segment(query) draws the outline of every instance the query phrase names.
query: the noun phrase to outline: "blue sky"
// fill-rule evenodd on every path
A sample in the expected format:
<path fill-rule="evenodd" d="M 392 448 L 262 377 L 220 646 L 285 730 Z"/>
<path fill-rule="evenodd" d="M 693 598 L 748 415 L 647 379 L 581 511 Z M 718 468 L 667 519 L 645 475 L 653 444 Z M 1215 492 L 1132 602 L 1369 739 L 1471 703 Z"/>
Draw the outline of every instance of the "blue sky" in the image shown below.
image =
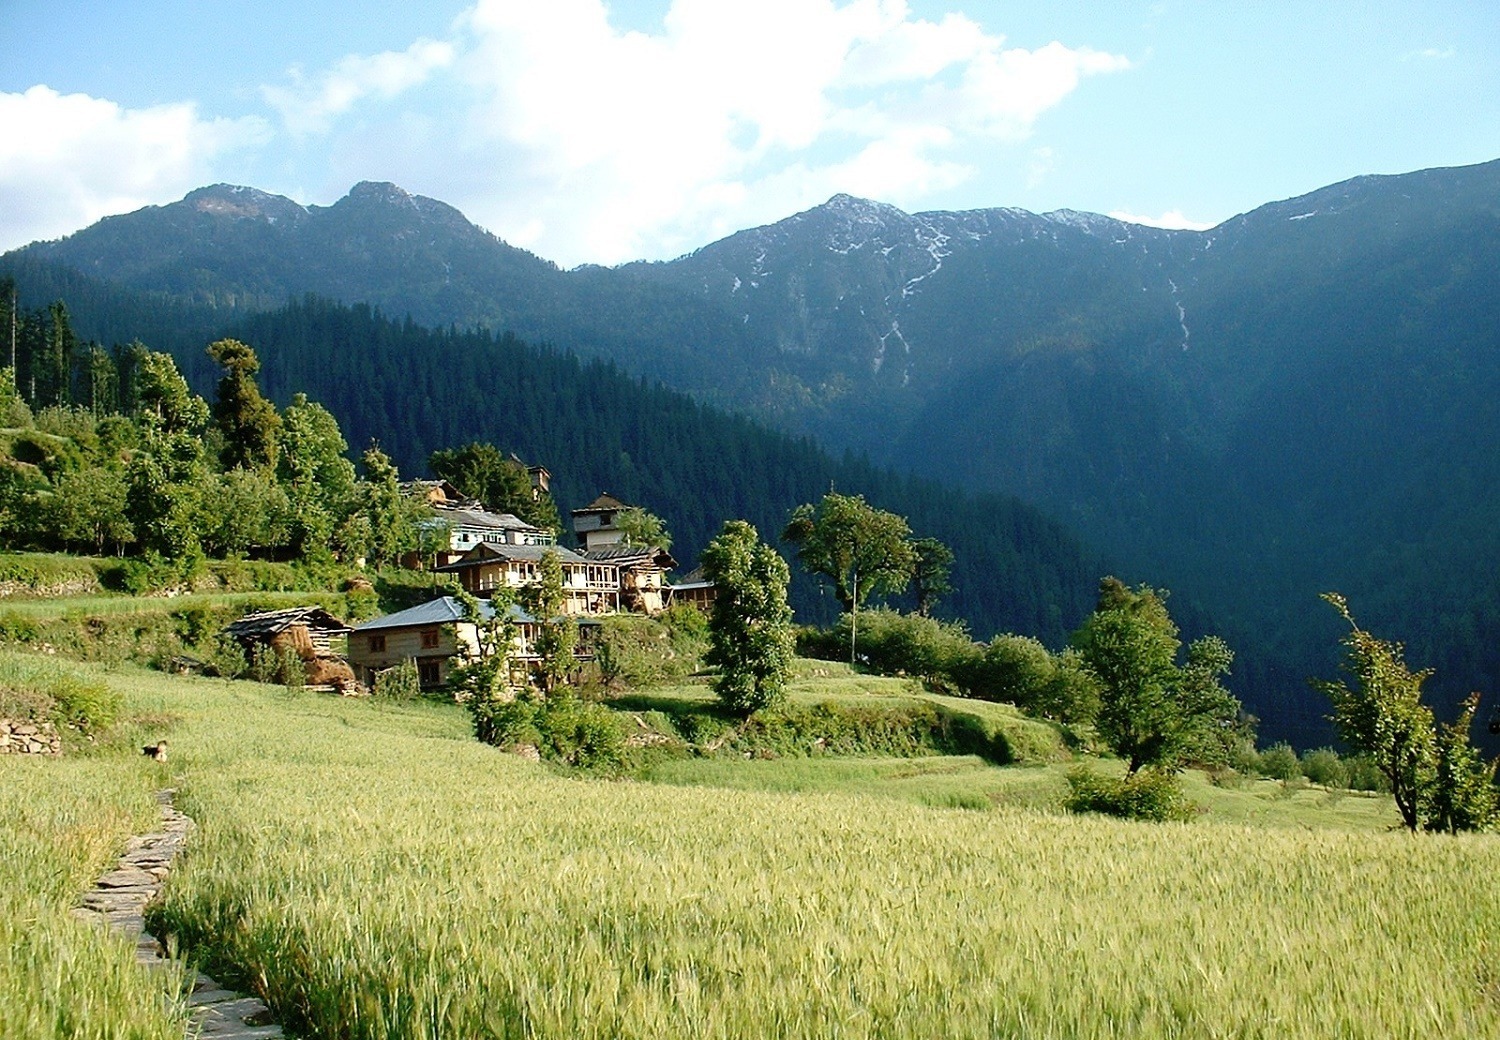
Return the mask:
<path fill-rule="evenodd" d="M 741 228 L 777 220 L 843 191 L 913 210 L 1006 206 L 1083 209 L 1174 226 L 1209 226 L 1237 213 L 1349 177 L 1500 159 L 1500 5 L 1476 2 L 1137 2 L 967 3 L 912 0 L 482 0 L 399 3 L 0 0 L 0 249 L 67 234 L 108 214 L 171 201 L 203 183 L 244 183 L 310 204 L 329 205 L 360 180 L 385 180 L 451 203 L 503 238 L 565 265 L 671 258 Z"/>

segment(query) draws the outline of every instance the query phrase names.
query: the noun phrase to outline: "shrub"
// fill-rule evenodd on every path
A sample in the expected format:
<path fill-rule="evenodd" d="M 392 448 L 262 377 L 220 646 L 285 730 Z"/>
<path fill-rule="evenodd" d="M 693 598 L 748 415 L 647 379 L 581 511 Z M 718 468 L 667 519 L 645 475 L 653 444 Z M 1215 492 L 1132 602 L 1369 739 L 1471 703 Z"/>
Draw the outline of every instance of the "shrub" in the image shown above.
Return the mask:
<path fill-rule="evenodd" d="M 707 644 L 706 620 L 702 612 L 690 607 L 678 606 L 654 619 L 636 616 L 618 615 L 604 618 L 596 650 L 596 658 L 601 682 L 606 686 L 646 687 L 681 679 L 699 670 Z"/>
<path fill-rule="evenodd" d="M 1263 776 L 1278 780 L 1289 781 L 1302 778 L 1302 769 L 1295 751 L 1287 744 L 1283 742 L 1271 746 L 1260 753 L 1257 770 Z"/>
<path fill-rule="evenodd" d="M 1384 793 L 1390 793 L 1389 780 L 1370 756 L 1361 754 L 1344 759 L 1348 769 L 1348 786 L 1350 790 Z"/>
<path fill-rule="evenodd" d="M 416 699 L 421 695 L 419 672 L 413 659 L 407 659 L 392 667 L 384 670 L 377 675 L 374 685 L 373 694 L 379 698 L 404 701 Z"/>
<path fill-rule="evenodd" d="M 1070 792 L 1065 802 L 1065 808 L 1072 813 L 1095 812 L 1123 818 L 1159 822 L 1188 820 L 1194 815 L 1195 809 L 1186 797 L 1176 776 L 1163 770 L 1146 768 L 1122 777 L 1110 777 L 1081 766 L 1067 775 Z"/>
<path fill-rule="evenodd" d="M 1303 773 L 1311 782 L 1332 788 L 1343 788 L 1349 786 L 1349 766 L 1339 755 L 1337 751 L 1330 748 L 1321 748 L 1306 752 L 1302 757 L 1301 764 Z"/>
<path fill-rule="evenodd" d="M 956 685 L 959 681 L 954 676 L 972 667 L 980 652 L 961 623 L 947 622 L 916 614 L 905 614 L 883 607 L 859 612 L 856 651 L 859 662 L 877 673 L 910 675 L 941 685 Z M 802 629 L 797 633 L 798 653 L 828 660 L 849 660 L 852 618 L 845 613 L 830 630 Z"/>
<path fill-rule="evenodd" d="M 234 679 L 245 675 L 249 668 L 249 663 L 243 649 L 237 641 L 230 637 L 220 635 L 215 641 L 205 658 L 206 671 L 212 675 L 229 679 Z"/>
<path fill-rule="evenodd" d="M 37 621 L 32 618 L 15 611 L 0 612 L 0 641 L 27 644 L 40 640 L 40 629 Z"/>
<path fill-rule="evenodd" d="M 614 772 L 624 767 L 626 759 L 625 734 L 619 715 L 604 706 L 585 702 L 564 692 L 542 701 L 524 696 L 508 702 L 492 698 L 475 698 L 468 703 L 474 718 L 476 736 L 485 743 L 508 749 L 534 745 L 544 760 L 594 771 Z"/>
<path fill-rule="evenodd" d="M 113 725 L 122 707 L 122 698 L 119 692 L 103 683 L 89 682 L 71 675 L 64 675 L 51 680 L 45 691 L 55 703 L 53 718 L 58 723 L 78 730 L 86 734 L 94 734 Z"/>

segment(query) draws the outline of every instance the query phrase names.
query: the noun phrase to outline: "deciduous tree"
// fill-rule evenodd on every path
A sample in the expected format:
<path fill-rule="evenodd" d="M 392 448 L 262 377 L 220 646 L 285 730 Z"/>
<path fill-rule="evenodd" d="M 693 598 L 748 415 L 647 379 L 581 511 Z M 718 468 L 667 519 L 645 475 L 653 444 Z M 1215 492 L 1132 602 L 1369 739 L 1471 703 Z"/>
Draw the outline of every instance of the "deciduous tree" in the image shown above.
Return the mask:
<path fill-rule="evenodd" d="M 1214 758 L 1244 726 L 1240 704 L 1218 682 L 1227 673 L 1233 656 L 1226 644 L 1215 636 L 1196 641 L 1188 650 L 1187 663 L 1180 668 L 1176 662 L 1181 643 L 1164 601 L 1164 594 L 1144 585 L 1131 589 L 1112 576 L 1101 580 L 1097 608 L 1073 638 L 1085 668 L 1099 681 L 1100 704 L 1095 727 L 1116 753 L 1127 761 L 1129 774 L 1149 765 L 1174 770 L 1193 757 Z"/>
<path fill-rule="evenodd" d="M 666 551 L 671 548 L 672 538 L 661 518 L 640 507 L 633 506 L 618 513 L 615 518 L 614 525 L 624 533 L 626 544 L 660 549 Z"/>
<path fill-rule="evenodd" d="M 1404 824 L 1413 831 L 1419 828 L 1451 831 L 1485 829 L 1496 823 L 1497 796 L 1494 784 L 1495 763 L 1484 763 L 1469 743 L 1469 732 L 1479 695 L 1470 695 L 1457 721 L 1437 729 L 1431 710 L 1421 702 L 1422 686 L 1433 673 L 1429 668 L 1414 672 L 1406 665 L 1402 644 L 1377 638 L 1357 625 L 1342 594 L 1328 592 L 1322 596 L 1350 624 L 1343 641 L 1346 653 L 1344 669 L 1352 681 L 1313 680 L 1314 687 L 1329 696 L 1334 706 L 1334 720 L 1343 739 L 1358 752 L 1368 754 L 1389 783 Z"/>
<path fill-rule="evenodd" d="M 954 559 L 953 551 L 936 538 L 924 537 L 912 541 L 911 546 L 914 556 L 914 562 L 911 583 L 916 599 L 917 612 L 925 616 L 930 614 L 938 599 L 952 590 L 950 575 Z"/>
<path fill-rule="evenodd" d="M 523 602 L 538 624 L 538 632 L 533 648 L 538 655 L 537 676 L 543 692 L 549 694 L 567 679 L 575 665 L 575 650 L 578 638 L 577 623 L 566 611 L 566 594 L 561 557 L 555 549 L 549 548 L 541 556 L 537 582 L 524 590 Z"/>
<path fill-rule="evenodd" d="M 792 611 L 785 598 L 790 571 L 781 556 L 761 541 L 755 527 L 742 520 L 727 521 L 700 557 L 706 577 L 714 583 L 716 596 L 709 627 L 710 647 L 704 659 L 720 671 L 713 685 L 720 699 L 733 710 L 747 714 L 782 701 L 795 648 L 791 626 Z"/>
<path fill-rule="evenodd" d="M 861 495 L 848 496 L 829 491 L 816 506 L 806 503 L 795 508 L 781 538 L 797 546 L 797 558 L 808 572 L 828 579 L 841 606 L 847 611 L 854 610 L 872 594 L 902 592 L 909 584 L 917 558 L 909 540 L 911 532 L 905 518 L 870 506 Z"/>

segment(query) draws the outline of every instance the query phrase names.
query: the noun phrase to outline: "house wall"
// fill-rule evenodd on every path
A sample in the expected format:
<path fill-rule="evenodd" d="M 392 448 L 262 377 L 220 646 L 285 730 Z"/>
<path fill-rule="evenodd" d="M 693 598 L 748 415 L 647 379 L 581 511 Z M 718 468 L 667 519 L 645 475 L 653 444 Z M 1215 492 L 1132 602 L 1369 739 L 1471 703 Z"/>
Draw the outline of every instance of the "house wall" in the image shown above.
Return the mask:
<path fill-rule="evenodd" d="M 424 687 L 439 686 L 445 683 L 455 663 L 453 659 L 461 654 L 466 657 L 477 652 L 477 633 L 472 623 L 460 622 L 455 624 L 415 626 L 354 633 L 349 636 L 348 659 L 358 678 L 372 688 L 377 674 L 408 659 L 416 661 L 420 673 L 425 663 L 430 673 L 435 666 L 436 681 L 425 681 Z M 436 632 L 436 646 L 422 646 L 424 632 Z M 371 637 L 384 637 L 384 649 L 371 650 Z"/>

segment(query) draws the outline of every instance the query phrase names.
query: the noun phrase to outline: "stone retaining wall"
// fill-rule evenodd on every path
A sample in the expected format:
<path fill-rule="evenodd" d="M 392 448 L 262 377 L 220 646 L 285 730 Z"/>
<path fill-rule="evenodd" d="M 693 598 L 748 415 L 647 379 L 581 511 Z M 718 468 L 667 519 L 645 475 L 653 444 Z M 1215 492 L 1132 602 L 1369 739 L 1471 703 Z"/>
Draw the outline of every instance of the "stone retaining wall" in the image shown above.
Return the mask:
<path fill-rule="evenodd" d="M 61 740 L 53 724 L 48 722 L 30 722 L 0 719 L 0 754 L 27 754 L 60 755 L 62 751 Z"/>

